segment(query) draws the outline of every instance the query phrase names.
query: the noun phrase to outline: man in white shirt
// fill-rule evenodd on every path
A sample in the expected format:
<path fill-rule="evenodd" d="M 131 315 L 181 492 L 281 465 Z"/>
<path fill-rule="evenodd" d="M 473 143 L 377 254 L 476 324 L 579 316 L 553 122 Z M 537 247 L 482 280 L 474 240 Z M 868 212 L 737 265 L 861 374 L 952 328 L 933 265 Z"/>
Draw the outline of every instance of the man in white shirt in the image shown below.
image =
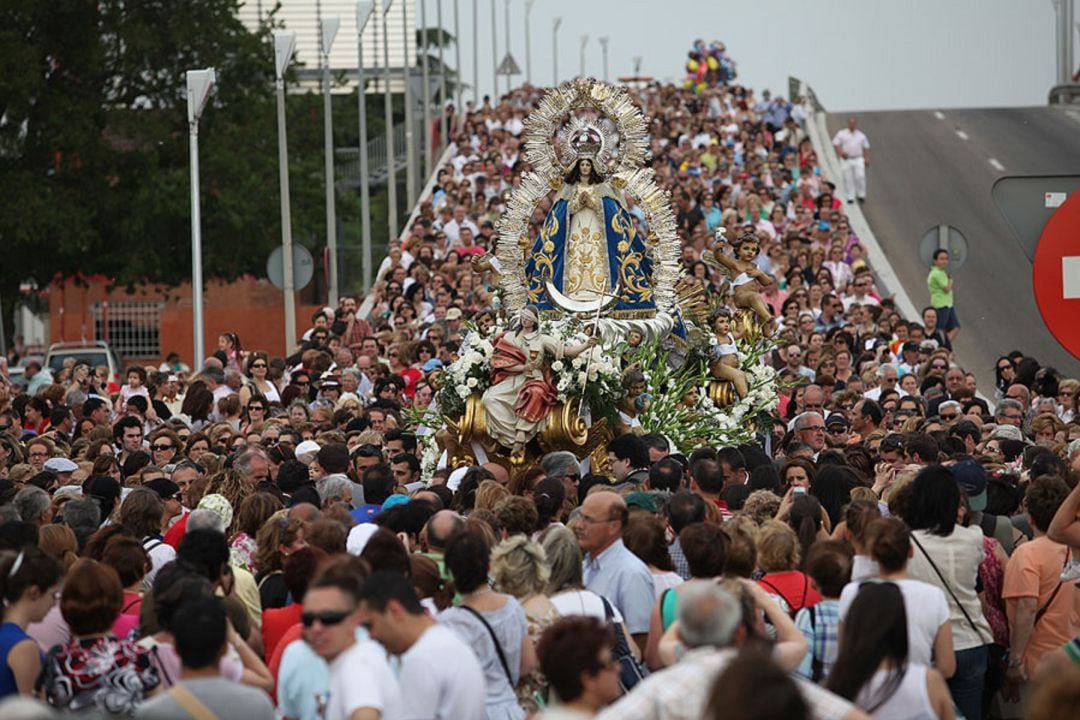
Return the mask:
<path fill-rule="evenodd" d="M 864 393 L 864 397 L 871 400 L 878 401 L 883 391 L 888 390 L 896 390 L 902 398 L 907 395 L 906 391 L 898 387 L 899 372 L 897 366 L 892 363 L 884 363 L 877 368 L 876 374 L 878 381 L 878 386 L 869 390 Z"/>
<path fill-rule="evenodd" d="M 472 231 L 474 237 L 479 234 L 479 229 L 472 221 L 467 218 L 465 205 L 456 205 L 453 211 L 453 219 L 443 225 L 443 231 L 447 237 L 447 248 L 448 250 L 460 244 L 460 229 L 467 227 Z"/>
<path fill-rule="evenodd" d="M 869 155 L 870 145 L 868 139 L 864 133 L 856 128 L 856 117 L 848 117 L 847 127 L 837 132 L 833 139 L 833 145 L 841 160 L 845 199 L 850 204 L 857 199 L 860 203 L 866 200 L 866 179 L 865 170 L 869 163 Z"/>
<path fill-rule="evenodd" d="M 392 571 L 380 571 L 373 574 L 364 584 L 360 597 L 360 610 L 362 621 L 372 638 L 400 657 L 399 679 L 401 686 L 409 690 L 403 695 L 400 716 L 401 720 L 482 720 L 485 716 L 486 687 L 483 671 L 472 649 L 449 629 L 438 624 L 426 615 L 410 583 L 402 574 Z"/>
<path fill-rule="evenodd" d="M 357 642 L 356 631 L 362 616 L 359 603 L 364 583 L 366 564 L 354 556 L 344 556 L 329 563 L 310 585 L 304 597 L 301 620 L 304 627 L 304 638 L 313 650 L 329 664 L 331 676 L 324 717 L 328 720 L 399 720 L 402 716 L 403 701 L 399 684 L 388 664 L 385 649 L 374 641 Z"/>

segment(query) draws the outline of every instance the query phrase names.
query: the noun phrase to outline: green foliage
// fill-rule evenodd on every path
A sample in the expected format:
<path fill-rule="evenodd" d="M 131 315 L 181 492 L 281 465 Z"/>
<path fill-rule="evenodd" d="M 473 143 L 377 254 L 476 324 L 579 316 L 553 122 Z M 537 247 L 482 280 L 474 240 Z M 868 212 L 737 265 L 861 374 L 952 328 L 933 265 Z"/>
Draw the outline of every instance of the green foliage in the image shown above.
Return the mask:
<path fill-rule="evenodd" d="M 0 264 L 0 296 L 10 297 L 19 281 L 32 276 L 45 286 L 55 275 L 102 274 L 116 284 L 132 285 L 147 281 L 176 285 L 190 278 L 190 182 L 185 70 L 214 66 L 219 80 L 199 127 L 204 275 L 231 279 L 245 273 L 263 274 L 267 255 L 280 241 L 276 111 L 270 25 L 252 33 L 235 16 L 241 0 L 128 0 L 5 0 L 0 6 L 0 197 L 5 198 L 5 212 L 0 214 L 0 245 L 9 261 Z M 286 97 L 293 234 L 295 240 L 321 252 L 325 236 L 322 97 L 311 92 Z M 356 145 L 358 132 L 356 95 L 334 97 L 336 145 Z M 358 244 L 359 204 L 355 194 L 338 192 L 338 212 L 344 235 Z M 368 133 L 382 133 L 382 100 L 369 97 Z M 386 205 L 375 195 L 373 211 Z M 372 227 L 386 225 L 375 215 Z"/>

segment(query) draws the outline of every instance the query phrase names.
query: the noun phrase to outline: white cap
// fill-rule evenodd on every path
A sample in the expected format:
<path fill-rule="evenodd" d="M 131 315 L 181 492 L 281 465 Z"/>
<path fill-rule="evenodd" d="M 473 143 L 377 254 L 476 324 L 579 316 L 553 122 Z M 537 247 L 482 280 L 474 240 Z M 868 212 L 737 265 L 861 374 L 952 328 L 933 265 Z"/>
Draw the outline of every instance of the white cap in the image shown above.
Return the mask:
<path fill-rule="evenodd" d="M 302 441 L 294 450 L 295 458 L 306 465 L 310 465 L 321 448 L 317 443 L 311 440 Z"/>
<path fill-rule="evenodd" d="M 55 473 L 68 473 L 73 472 L 79 469 L 77 464 L 67 458 L 59 457 L 55 458 L 51 458 L 44 463 L 44 470 Z"/>
<path fill-rule="evenodd" d="M 347 552 L 352 555 L 359 556 L 370 539 L 378 530 L 379 526 L 372 523 L 362 523 L 352 527 L 347 538 Z"/>

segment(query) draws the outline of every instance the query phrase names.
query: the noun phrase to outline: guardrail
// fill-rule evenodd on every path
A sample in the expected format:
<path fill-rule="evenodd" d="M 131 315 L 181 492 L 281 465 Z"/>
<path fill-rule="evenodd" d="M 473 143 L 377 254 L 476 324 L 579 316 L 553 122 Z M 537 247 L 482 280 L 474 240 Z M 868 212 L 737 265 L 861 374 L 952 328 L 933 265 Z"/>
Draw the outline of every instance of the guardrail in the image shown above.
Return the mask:
<path fill-rule="evenodd" d="M 1049 93 L 1048 101 L 1050 105 L 1063 104 L 1076 104 L 1080 103 L 1080 84 L 1076 83 L 1069 83 L 1054 86 Z"/>
<path fill-rule="evenodd" d="M 335 174 L 337 185 L 347 187 L 360 187 L 360 171 L 359 148 L 347 148 L 335 148 Z M 385 184 L 388 174 L 386 134 L 381 134 L 368 142 L 368 173 L 371 186 Z M 406 130 L 405 123 L 400 123 L 394 126 L 393 134 L 395 165 L 396 169 L 404 168 L 407 161 L 405 142 Z"/>

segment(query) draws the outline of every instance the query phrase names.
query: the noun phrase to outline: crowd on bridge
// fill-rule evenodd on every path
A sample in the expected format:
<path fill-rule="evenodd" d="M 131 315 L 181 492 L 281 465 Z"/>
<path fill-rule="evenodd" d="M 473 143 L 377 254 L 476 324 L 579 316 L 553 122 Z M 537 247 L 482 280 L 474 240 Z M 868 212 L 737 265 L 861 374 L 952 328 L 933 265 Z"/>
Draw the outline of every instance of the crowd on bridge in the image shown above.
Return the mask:
<path fill-rule="evenodd" d="M 1002 353 L 989 389 L 957 357 L 932 303 L 917 318 L 903 317 L 876 286 L 874 271 L 805 130 L 806 106 L 738 85 L 733 74 L 678 86 L 653 84 L 636 92 L 651 125 L 653 170 L 672 194 L 685 269 L 712 298 L 727 294 L 730 281 L 711 260 L 719 234 L 756 237 L 758 270 L 774 279 L 760 294 L 776 320 L 777 345 L 768 358 L 783 382 L 777 415 L 754 444 L 675 448 L 661 432 L 638 428 L 610 440 L 604 472 L 559 451 L 511 475 L 498 463 L 430 470 L 434 428 L 420 422 L 469 328 L 489 332 L 501 312 L 482 256 L 492 251 L 504 194 L 524 173 L 522 122 L 542 92 L 525 85 L 452 118 L 450 158 L 412 223 L 390 247 L 369 297 L 348 296 L 314 315 L 291 355 L 275 358 L 237 330 L 222 333 L 212 357 L 130 366 L 119 380 L 76 360 L 53 372 L 33 366 L 19 389 L 0 373 L 0 717 L 52 717 L 52 710 L 155 718 L 662 718 L 1066 718 L 1080 691 L 1080 520 L 1080 384 L 1020 350 Z M 634 220 L 644 229 L 645 215 L 627 198 Z"/>

